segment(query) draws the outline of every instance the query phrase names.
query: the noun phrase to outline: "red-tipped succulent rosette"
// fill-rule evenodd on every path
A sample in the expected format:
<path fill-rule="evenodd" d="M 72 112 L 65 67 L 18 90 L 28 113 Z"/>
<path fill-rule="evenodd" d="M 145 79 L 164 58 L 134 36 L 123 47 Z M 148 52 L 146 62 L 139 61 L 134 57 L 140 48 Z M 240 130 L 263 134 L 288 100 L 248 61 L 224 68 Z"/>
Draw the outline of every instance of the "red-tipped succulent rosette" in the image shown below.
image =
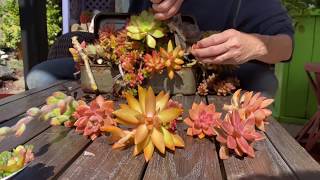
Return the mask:
<path fill-rule="evenodd" d="M 73 116 L 78 120 L 74 123 L 74 126 L 76 126 L 76 131 L 80 133 L 83 133 L 84 136 L 87 136 L 91 138 L 91 140 L 95 140 L 101 133 L 100 129 L 102 126 L 109 125 L 116 125 L 116 124 L 112 117 L 113 117 L 112 113 L 114 110 L 114 102 L 112 101 L 105 100 L 102 96 L 98 96 L 95 100 L 88 104 L 82 101 L 79 101 L 79 105 L 76 110 L 76 111 Z"/>
<path fill-rule="evenodd" d="M 220 144 L 221 146 L 219 151 L 219 155 L 221 159 L 228 159 L 230 150 L 234 151 L 238 156 L 242 156 L 247 155 L 252 158 L 256 156 L 253 147 L 253 143 L 260 140 L 264 139 L 264 136 L 255 130 L 255 119 L 253 113 L 247 120 L 242 120 L 238 111 L 234 110 L 227 114 L 219 129 L 216 130 L 218 135 L 217 135 L 216 139 Z"/>

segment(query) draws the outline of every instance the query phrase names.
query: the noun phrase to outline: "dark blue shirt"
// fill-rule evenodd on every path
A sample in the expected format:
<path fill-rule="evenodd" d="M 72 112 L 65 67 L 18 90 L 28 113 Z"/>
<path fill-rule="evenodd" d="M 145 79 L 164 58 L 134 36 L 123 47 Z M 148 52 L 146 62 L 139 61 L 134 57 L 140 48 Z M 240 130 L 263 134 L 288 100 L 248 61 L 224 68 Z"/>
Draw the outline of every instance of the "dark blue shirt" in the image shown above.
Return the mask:
<path fill-rule="evenodd" d="M 281 4 L 280 0 L 184 0 L 183 4 L 179 12 L 185 15 L 192 15 L 197 21 L 200 29 L 204 31 L 212 30 L 221 31 L 232 28 L 247 33 L 256 33 L 264 35 L 269 35 L 286 34 L 293 38 L 294 32 L 291 19 L 284 8 Z M 251 61 L 248 63 L 241 65 L 237 72 L 237 75 L 240 80 L 242 88 L 249 90 L 261 91 L 267 95 L 274 96 L 277 89 L 277 80 L 274 74 L 273 67 L 272 66 L 255 61 Z M 131 0 L 130 13 L 138 13 L 145 9 L 148 9 L 151 5 L 150 0 Z"/>
<path fill-rule="evenodd" d="M 291 21 L 286 11 L 281 4 L 280 0 L 185 0 L 180 10 L 181 13 L 185 15 L 191 15 L 195 17 L 201 30 L 205 31 L 210 30 L 222 31 L 228 29 L 233 28 L 243 32 L 252 33 L 257 33 L 267 35 L 286 34 L 293 37 L 294 32 Z M 147 0 L 132 0 L 132 3 L 130 7 L 130 12 L 136 13 L 149 8 L 152 4 Z"/>

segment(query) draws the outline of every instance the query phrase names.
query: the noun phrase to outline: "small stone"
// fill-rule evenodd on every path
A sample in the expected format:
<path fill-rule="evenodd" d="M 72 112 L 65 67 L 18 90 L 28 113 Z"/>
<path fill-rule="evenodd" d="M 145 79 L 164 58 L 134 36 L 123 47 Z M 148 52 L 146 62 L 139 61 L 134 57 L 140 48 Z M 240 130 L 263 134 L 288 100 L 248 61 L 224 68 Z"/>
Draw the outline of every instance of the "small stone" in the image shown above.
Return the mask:
<path fill-rule="evenodd" d="M 17 80 L 14 74 L 14 71 L 9 68 L 6 66 L 0 66 L 0 79 L 3 80 Z"/>

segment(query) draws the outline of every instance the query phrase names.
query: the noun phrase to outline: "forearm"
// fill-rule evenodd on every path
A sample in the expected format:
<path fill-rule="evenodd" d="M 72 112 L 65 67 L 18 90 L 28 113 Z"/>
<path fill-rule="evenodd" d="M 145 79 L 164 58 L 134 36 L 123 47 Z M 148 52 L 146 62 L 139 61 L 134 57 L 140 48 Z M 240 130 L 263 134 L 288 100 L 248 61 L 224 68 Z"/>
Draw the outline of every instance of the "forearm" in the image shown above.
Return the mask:
<path fill-rule="evenodd" d="M 293 48 L 292 45 L 293 45 L 292 40 L 288 35 L 283 34 L 271 36 L 254 34 L 253 36 L 254 36 L 259 39 L 261 43 L 260 47 L 258 47 L 258 50 L 260 54 L 257 56 L 257 60 L 270 64 L 275 64 L 279 62 L 287 60 L 291 57 Z"/>

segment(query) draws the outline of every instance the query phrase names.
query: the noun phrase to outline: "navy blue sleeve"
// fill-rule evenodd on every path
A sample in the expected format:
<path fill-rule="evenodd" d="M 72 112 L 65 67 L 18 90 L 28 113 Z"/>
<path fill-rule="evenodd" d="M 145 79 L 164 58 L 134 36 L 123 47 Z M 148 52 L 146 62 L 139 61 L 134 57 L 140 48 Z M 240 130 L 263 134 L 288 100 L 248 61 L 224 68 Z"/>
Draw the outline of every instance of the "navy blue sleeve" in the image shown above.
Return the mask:
<path fill-rule="evenodd" d="M 242 0 L 241 7 L 240 5 L 238 16 L 236 20 L 236 28 L 241 31 L 251 33 L 257 33 L 265 35 L 269 35 L 286 34 L 290 36 L 293 40 L 294 30 L 291 19 L 288 15 L 287 12 L 279 0 Z"/>
<path fill-rule="evenodd" d="M 131 1 L 129 9 L 129 13 L 132 14 L 137 14 L 144 10 L 145 10 L 151 7 L 151 2 L 148 0 L 131 0 Z"/>

